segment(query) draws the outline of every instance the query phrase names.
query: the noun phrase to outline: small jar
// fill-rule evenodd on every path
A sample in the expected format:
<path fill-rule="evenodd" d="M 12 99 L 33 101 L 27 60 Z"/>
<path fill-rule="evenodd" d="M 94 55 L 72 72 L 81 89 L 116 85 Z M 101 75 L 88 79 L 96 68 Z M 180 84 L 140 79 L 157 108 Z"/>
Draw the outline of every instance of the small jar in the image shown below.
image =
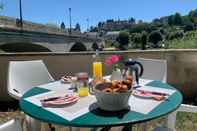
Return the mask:
<path fill-rule="evenodd" d="M 78 93 L 80 97 L 88 96 L 88 91 L 89 93 L 88 88 L 88 73 L 84 72 L 80 72 L 82 73 L 78 73 L 77 76 L 77 81 Z"/>

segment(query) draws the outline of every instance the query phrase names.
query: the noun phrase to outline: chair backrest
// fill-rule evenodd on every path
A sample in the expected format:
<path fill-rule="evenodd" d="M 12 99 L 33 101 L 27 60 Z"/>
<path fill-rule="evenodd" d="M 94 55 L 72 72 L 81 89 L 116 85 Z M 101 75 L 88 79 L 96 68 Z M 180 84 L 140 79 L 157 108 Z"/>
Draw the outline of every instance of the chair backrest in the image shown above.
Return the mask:
<path fill-rule="evenodd" d="M 147 79 L 159 80 L 163 82 L 166 82 L 167 80 L 167 61 L 165 60 L 156 59 L 152 59 L 138 58 L 137 61 L 138 61 L 142 64 L 144 68 L 144 72 L 142 76 L 142 78 Z"/>
<path fill-rule="evenodd" d="M 35 60 L 31 61 L 12 61 L 9 63 L 8 76 L 8 93 L 13 97 L 17 99 L 18 99 L 26 92 L 33 87 L 37 86 L 38 85 L 47 83 L 54 80 L 50 74 L 49 73 L 45 65 L 42 60 Z"/>
<path fill-rule="evenodd" d="M 14 119 L 11 120 L 1 125 L 0 126 L 0 131 L 22 131 L 22 128 L 20 124 L 20 121 L 18 121 Z"/>

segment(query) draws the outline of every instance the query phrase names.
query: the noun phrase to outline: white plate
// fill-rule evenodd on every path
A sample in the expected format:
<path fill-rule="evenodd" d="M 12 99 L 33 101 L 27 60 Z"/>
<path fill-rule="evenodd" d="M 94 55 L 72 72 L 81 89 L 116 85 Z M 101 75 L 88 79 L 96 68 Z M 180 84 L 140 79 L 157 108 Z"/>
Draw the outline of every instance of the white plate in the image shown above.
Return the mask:
<path fill-rule="evenodd" d="M 42 104 L 44 107 L 51 106 L 59 106 L 66 105 L 77 102 L 78 98 L 78 96 L 71 94 L 73 95 L 70 94 L 68 95 L 63 96 L 65 97 L 61 97 L 57 99 L 50 101 L 42 102 Z"/>

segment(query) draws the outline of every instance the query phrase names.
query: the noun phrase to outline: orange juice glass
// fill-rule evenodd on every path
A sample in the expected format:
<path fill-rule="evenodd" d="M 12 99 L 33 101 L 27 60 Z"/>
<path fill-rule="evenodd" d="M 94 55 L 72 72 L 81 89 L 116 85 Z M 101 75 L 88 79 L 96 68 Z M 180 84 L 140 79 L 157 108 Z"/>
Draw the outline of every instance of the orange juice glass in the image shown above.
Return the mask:
<path fill-rule="evenodd" d="M 86 87 L 80 87 L 78 93 L 80 97 L 83 97 L 88 96 L 88 88 Z"/>
<path fill-rule="evenodd" d="M 93 78 L 96 79 L 102 79 L 102 62 L 94 62 L 93 65 Z"/>

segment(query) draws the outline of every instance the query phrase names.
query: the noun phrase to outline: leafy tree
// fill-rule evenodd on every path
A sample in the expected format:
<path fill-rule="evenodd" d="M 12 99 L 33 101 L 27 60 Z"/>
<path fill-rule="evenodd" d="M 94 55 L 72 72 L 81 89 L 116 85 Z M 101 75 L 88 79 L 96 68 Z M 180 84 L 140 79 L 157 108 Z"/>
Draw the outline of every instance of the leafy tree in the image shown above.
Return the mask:
<path fill-rule="evenodd" d="M 183 20 L 180 14 L 178 13 L 174 14 L 176 15 L 172 15 L 168 17 L 168 23 L 170 26 L 175 25 L 182 25 L 183 24 Z"/>
<path fill-rule="evenodd" d="M 159 47 L 158 42 L 163 40 L 161 33 L 158 31 L 154 31 L 150 33 L 149 38 L 149 42 L 153 43 L 153 47 L 156 48 L 158 48 Z"/>
<path fill-rule="evenodd" d="M 152 21 L 153 26 L 154 25 L 157 26 L 161 26 L 162 24 L 160 19 L 156 18 Z"/>
<path fill-rule="evenodd" d="M 197 9 L 194 10 L 189 12 L 189 16 L 191 20 L 194 24 L 197 24 Z"/>
<path fill-rule="evenodd" d="M 142 33 L 141 42 L 141 49 L 144 50 L 146 49 L 147 41 L 147 33 L 145 32 Z"/>
<path fill-rule="evenodd" d="M 98 24 L 98 28 L 102 28 L 104 24 L 104 22 L 99 22 Z"/>
<path fill-rule="evenodd" d="M 174 16 L 172 15 L 171 14 L 168 18 L 168 23 L 171 27 L 174 23 Z"/>
<path fill-rule="evenodd" d="M 118 38 L 117 36 L 117 40 L 119 44 L 118 48 L 119 46 L 119 49 L 123 50 L 127 50 L 128 49 L 129 39 L 129 33 L 127 32 L 120 32 Z"/>
<path fill-rule="evenodd" d="M 141 38 L 141 33 L 132 33 L 130 37 L 130 38 L 132 42 L 132 47 L 135 48 L 140 48 Z"/>
<path fill-rule="evenodd" d="M 174 25 L 182 25 L 183 23 L 183 21 L 181 15 L 178 13 L 177 12 L 174 16 Z"/>
<path fill-rule="evenodd" d="M 189 16 L 187 15 L 182 17 L 183 23 L 183 25 L 188 25 L 193 24 Z"/>
<path fill-rule="evenodd" d="M 132 16 L 129 20 L 129 22 L 135 24 L 135 20 Z"/>
<path fill-rule="evenodd" d="M 77 31 L 81 31 L 80 24 L 78 22 L 75 26 L 75 30 Z"/>
<path fill-rule="evenodd" d="M 65 25 L 63 21 L 60 26 L 62 28 L 60 29 L 65 29 Z"/>
<path fill-rule="evenodd" d="M 4 4 L 2 3 L 0 3 L 0 10 L 3 10 L 4 8 Z"/>

